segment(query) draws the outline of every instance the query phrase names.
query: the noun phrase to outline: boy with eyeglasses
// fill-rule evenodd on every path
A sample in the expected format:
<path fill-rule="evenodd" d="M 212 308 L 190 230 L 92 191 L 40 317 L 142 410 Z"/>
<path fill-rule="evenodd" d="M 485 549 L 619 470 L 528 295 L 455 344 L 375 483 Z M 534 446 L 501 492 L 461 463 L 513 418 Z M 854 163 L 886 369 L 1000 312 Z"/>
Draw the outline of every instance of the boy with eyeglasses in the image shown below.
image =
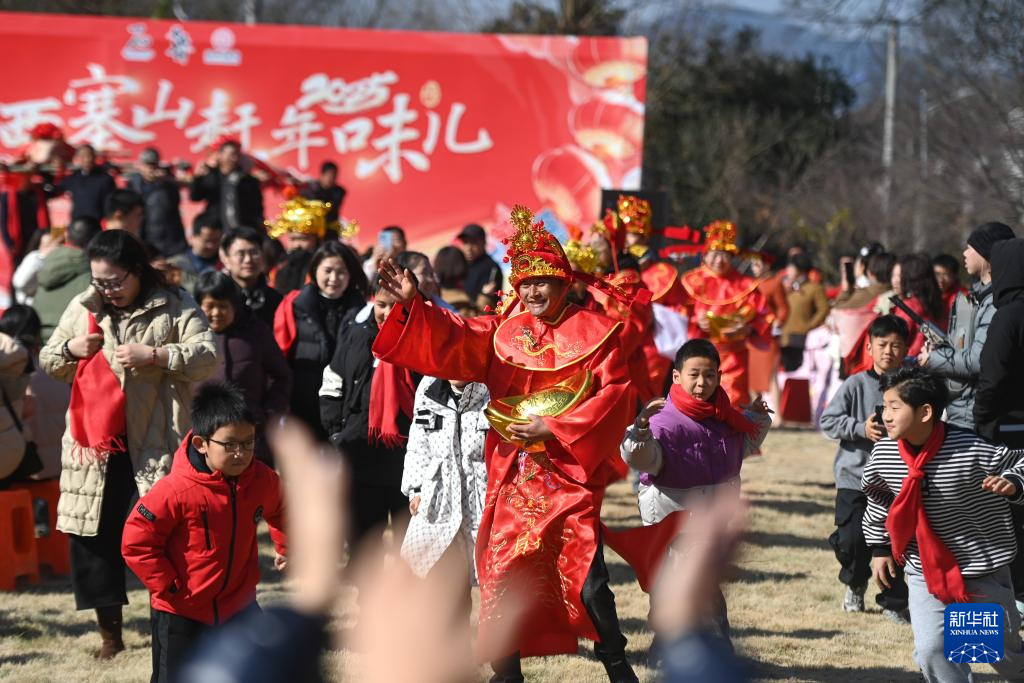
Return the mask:
<path fill-rule="evenodd" d="M 201 388 L 193 401 L 192 427 L 175 456 L 171 472 L 142 497 L 126 523 L 122 546 L 124 560 L 151 593 L 153 683 L 173 680 L 184 655 L 208 627 L 227 622 L 241 612 L 256 605 L 256 586 L 260 578 L 258 558 L 257 530 L 260 519 L 266 519 L 276 550 L 275 569 L 285 568 L 282 491 L 277 473 L 254 458 L 256 427 L 241 390 L 227 383 L 209 383 Z"/>

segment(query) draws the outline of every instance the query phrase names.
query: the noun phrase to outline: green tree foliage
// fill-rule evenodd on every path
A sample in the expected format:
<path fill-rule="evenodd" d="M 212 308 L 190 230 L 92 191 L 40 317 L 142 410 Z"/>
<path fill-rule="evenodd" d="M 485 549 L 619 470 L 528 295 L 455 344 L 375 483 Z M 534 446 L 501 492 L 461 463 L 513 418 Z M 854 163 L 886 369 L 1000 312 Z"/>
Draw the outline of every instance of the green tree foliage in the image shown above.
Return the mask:
<path fill-rule="evenodd" d="M 482 28 L 484 32 L 547 34 L 592 35 L 607 36 L 618 35 L 627 12 L 615 3 L 607 0 L 560 0 L 556 9 L 551 8 L 549 3 L 538 2 L 526 0 L 515 0 L 507 17 L 494 20 Z"/>
<path fill-rule="evenodd" d="M 712 36 L 701 46 L 676 37 L 658 39 L 650 49 L 644 165 L 644 186 L 667 191 L 675 218 L 698 226 L 717 218 L 729 218 L 769 228 L 778 197 L 792 187 L 816 160 L 844 135 L 854 92 L 837 70 L 808 58 L 795 60 L 758 52 L 756 34 L 746 30 L 729 39 Z"/>

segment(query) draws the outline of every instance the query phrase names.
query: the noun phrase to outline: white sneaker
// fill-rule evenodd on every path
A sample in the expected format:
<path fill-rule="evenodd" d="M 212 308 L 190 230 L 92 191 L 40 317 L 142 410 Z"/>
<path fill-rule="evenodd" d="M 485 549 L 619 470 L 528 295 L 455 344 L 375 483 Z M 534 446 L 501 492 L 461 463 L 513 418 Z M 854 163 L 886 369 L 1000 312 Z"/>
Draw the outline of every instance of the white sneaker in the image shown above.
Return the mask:
<path fill-rule="evenodd" d="M 842 607 L 844 612 L 865 612 L 865 607 L 864 596 L 866 589 L 866 585 L 858 587 L 848 587 L 844 598 Z"/>
<path fill-rule="evenodd" d="M 889 609 L 884 609 L 881 614 L 887 619 L 899 625 L 911 625 L 909 610 L 907 609 L 898 611 Z"/>

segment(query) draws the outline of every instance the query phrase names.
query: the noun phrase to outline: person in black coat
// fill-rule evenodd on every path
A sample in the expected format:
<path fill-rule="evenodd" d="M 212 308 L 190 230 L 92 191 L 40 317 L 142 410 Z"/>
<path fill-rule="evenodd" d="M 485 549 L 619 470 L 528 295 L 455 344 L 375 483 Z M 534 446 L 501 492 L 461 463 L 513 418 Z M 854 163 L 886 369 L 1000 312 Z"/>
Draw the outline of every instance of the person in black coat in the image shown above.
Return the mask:
<path fill-rule="evenodd" d="M 227 232 L 222 239 L 220 247 L 220 258 L 225 270 L 241 289 L 247 305 L 255 316 L 273 328 L 276 311 L 284 297 L 269 285 L 266 275 L 267 270 L 263 247 L 266 236 L 251 227 L 242 227 Z"/>
<path fill-rule="evenodd" d="M 325 242 L 313 256 L 308 272 L 311 281 L 300 289 L 289 293 L 278 308 L 275 318 L 274 333 L 279 346 L 285 354 L 293 375 L 293 385 L 290 404 L 292 413 L 301 418 L 323 439 L 328 436 L 321 426 L 319 396 L 324 370 L 333 357 L 341 324 L 347 313 L 354 309 L 360 309 L 366 304 L 368 284 L 356 252 L 342 242 Z"/>
<path fill-rule="evenodd" d="M 138 165 L 139 171 L 128 176 L 128 187 L 143 198 L 145 208 L 140 236 L 144 242 L 152 246 L 161 256 L 168 257 L 182 253 L 188 249 L 180 211 L 180 189 L 176 180 L 160 164 L 160 158 L 158 149 L 151 147 L 143 150 L 139 157 Z"/>
<path fill-rule="evenodd" d="M 345 188 L 337 184 L 338 168 L 337 164 L 332 161 L 324 161 L 321 166 L 320 175 L 317 180 L 312 181 L 303 188 L 302 196 L 308 199 L 316 200 L 330 204 L 326 217 L 326 222 L 329 227 L 327 234 L 328 238 L 337 239 L 338 233 L 336 227 L 339 223 L 340 209 L 346 195 Z"/>
<path fill-rule="evenodd" d="M 216 271 L 208 271 L 199 275 L 193 294 L 214 333 L 220 365 L 211 379 L 227 381 L 240 388 L 253 415 L 257 429 L 256 457 L 273 468 L 272 455 L 264 435 L 264 428 L 270 416 L 287 414 L 292 386 L 292 375 L 288 364 L 275 341 L 272 328 L 256 317 L 245 305 L 241 288 L 226 274 Z"/>
<path fill-rule="evenodd" d="M 91 145 L 82 145 L 75 151 L 74 162 L 79 168 L 60 181 L 57 186 L 58 193 L 70 193 L 72 202 L 71 213 L 71 220 L 87 217 L 99 220 L 103 218 L 106 199 L 116 188 L 116 183 L 105 166 L 96 166 L 96 154 Z"/>
<path fill-rule="evenodd" d="M 1024 239 L 998 241 L 991 250 L 992 281 L 993 299 L 996 311 L 990 323 L 981 356 L 980 373 L 974 408 L 974 415 L 977 433 L 990 441 L 1014 448 L 1024 448 L 1024 394 L 1019 390 L 1024 384 Z"/>
<path fill-rule="evenodd" d="M 202 164 L 197 169 L 190 188 L 191 201 L 205 201 L 206 205 L 201 216 L 217 218 L 225 230 L 243 226 L 263 226 L 264 215 L 262 193 L 259 181 L 240 167 L 241 149 L 237 142 L 230 140 L 220 146 L 216 166 Z"/>
<path fill-rule="evenodd" d="M 372 530 L 387 526 L 390 517 L 395 548 L 401 546 L 408 520 L 408 500 L 401 488 L 405 454 L 405 443 L 411 424 L 412 405 L 407 414 L 396 405 L 388 406 L 388 412 L 395 417 L 396 438 L 385 438 L 374 420 L 372 401 L 375 391 L 380 390 L 381 396 L 389 393 L 374 384 L 389 381 L 404 385 L 392 387 L 392 396 L 405 389 L 411 404 L 420 376 L 395 368 L 390 375 L 381 371 L 384 363 L 377 364 L 371 350 L 381 325 L 396 302 L 391 294 L 375 285 L 372 302 L 360 310 L 351 311 L 343 321 L 337 345 L 329 366 L 325 369 L 320 394 L 320 409 L 322 424 L 331 444 L 337 448 L 350 466 L 351 486 L 350 511 L 351 526 L 350 547 L 357 546 Z"/>

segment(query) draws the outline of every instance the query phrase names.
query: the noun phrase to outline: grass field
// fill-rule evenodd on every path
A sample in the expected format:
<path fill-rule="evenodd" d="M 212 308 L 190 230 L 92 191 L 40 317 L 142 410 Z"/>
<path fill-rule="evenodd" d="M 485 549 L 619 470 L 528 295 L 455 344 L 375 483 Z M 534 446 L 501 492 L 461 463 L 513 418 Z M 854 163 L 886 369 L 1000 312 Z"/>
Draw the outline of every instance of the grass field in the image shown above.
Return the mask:
<path fill-rule="evenodd" d="M 909 629 L 883 620 L 873 603 L 874 588 L 868 590 L 868 613 L 851 615 L 841 612 L 842 587 L 836 579 L 838 566 L 826 541 L 833 528 L 832 444 L 816 433 L 781 431 L 770 434 L 763 456 L 749 460 L 744 467 L 744 490 L 752 502 L 751 529 L 726 591 L 736 647 L 758 679 L 801 681 L 915 681 L 920 679 L 912 658 L 912 637 Z M 40 586 L 0 595 L 0 679 L 18 681 L 147 681 L 150 673 L 148 603 L 140 584 L 133 580 L 130 606 L 125 611 L 127 651 L 106 665 L 92 659 L 99 645 L 90 613 L 75 611 L 67 579 L 47 579 Z M 653 672 L 641 665 L 652 636 L 646 622 L 647 598 L 636 585 L 629 569 L 611 551 L 607 551 L 620 617 L 629 642 L 629 651 L 642 680 L 654 680 Z M 580 656 L 525 660 L 523 669 L 529 681 L 606 681 L 588 646 L 580 646 Z M 631 489 L 623 482 L 610 489 L 602 517 L 612 525 L 639 523 Z M 285 599 L 288 583 L 270 569 L 269 556 L 265 556 L 260 602 L 267 605 Z M 340 680 L 358 680 L 353 654 L 333 651 L 325 661 Z M 975 680 L 997 680 L 987 674 Z M 341 614 L 339 628 L 349 620 Z"/>

